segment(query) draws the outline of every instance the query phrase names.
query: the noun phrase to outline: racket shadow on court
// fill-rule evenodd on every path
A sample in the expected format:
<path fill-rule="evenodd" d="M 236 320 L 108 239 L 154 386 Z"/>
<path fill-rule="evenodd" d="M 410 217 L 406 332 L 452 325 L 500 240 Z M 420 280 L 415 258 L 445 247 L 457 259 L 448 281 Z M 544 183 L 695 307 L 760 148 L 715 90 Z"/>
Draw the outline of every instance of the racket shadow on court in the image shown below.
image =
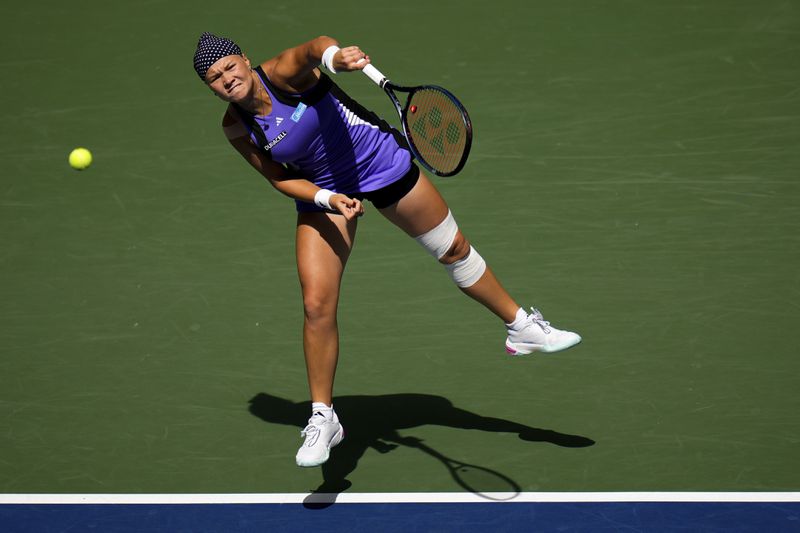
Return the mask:
<path fill-rule="evenodd" d="M 398 432 L 430 424 L 461 429 L 516 434 L 522 440 L 533 442 L 545 442 L 564 447 L 579 448 L 592 446 L 594 441 L 586 437 L 561 433 L 551 430 L 535 428 L 507 420 L 479 415 L 456 407 L 444 397 L 433 395 L 408 393 L 371 396 L 364 395 L 335 397 L 334 405 L 345 430 L 345 438 L 340 445 L 332 449 L 330 460 L 321 467 L 323 482 L 305 501 L 306 507 L 321 508 L 335 503 L 336 495 L 351 487 L 346 477 L 355 470 L 361 457 L 370 447 L 381 453 L 388 453 L 400 446 L 416 449 L 440 461 L 455 483 L 465 490 L 487 499 L 512 499 L 522 491 L 519 484 L 507 475 L 485 467 L 463 463 L 444 454 L 416 437 L 403 435 Z M 299 430 L 305 427 L 311 408 L 310 402 L 295 402 L 265 393 L 260 393 L 250 400 L 249 411 L 266 422 L 294 426 Z M 302 442 L 298 436 L 297 447 Z"/>

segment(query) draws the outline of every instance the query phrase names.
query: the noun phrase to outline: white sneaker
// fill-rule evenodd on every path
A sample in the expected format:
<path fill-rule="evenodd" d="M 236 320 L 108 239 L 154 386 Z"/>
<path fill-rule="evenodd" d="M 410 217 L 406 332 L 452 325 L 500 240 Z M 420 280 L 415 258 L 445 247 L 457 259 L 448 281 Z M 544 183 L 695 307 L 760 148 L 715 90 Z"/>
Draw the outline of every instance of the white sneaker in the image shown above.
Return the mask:
<path fill-rule="evenodd" d="M 505 344 L 507 353 L 514 355 L 525 355 L 537 351 L 549 353 L 560 351 L 571 347 L 581 342 L 581 337 L 576 333 L 557 329 L 544 320 L 540 311 L 531 307 L 533 312 L 527 315 L 523 322 L 516 329 L 508 328 L 508 336 Z"/>
<path fill-rule="evenodd" d="M 296 457 L 296 465 L 303 467 L 311 467 L 318 466 L 326 462 L 329 458 L 331 448 L 339 444 L 344 439 L 344 431 L 335 412 L 331 410 L 329 416 L 316 411 L 309 420 L 308 425 L 301 432 L 301 437 L 305 437 L 305 441 L 298 451 Z"/>

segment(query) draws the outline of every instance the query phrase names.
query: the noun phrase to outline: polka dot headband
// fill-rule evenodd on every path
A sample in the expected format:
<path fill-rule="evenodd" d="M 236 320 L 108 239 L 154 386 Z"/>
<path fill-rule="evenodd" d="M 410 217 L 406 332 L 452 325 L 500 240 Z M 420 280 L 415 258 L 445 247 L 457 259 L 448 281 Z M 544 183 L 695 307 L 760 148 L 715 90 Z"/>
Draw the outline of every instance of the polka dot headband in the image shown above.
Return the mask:
<path fill-rule="evenodd" d="M 207 71 L 215 62 L 224 57 L 231 55 L 242 55 L 241 49 L 232 41 L 224 37 L 219 37 L 211 33 L 204 32 L 199 39 L 194 57 L 194 67 L 199 77 L 204 81 Z"/>

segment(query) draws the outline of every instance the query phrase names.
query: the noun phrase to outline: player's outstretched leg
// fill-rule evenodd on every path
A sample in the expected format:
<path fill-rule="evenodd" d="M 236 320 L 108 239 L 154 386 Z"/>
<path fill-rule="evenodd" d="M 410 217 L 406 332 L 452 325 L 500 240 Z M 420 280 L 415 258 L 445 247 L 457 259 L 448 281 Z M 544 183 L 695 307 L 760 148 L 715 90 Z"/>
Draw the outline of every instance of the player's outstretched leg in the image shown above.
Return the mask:
<path fill-rule="evenodd" d="M 507 329 L 506 350 L 513 355 L 524 355 L 538 351 L 550 353 L 566 349 L 580 342 L 581 337 L 575 333 L 561 330 L 550 325 L 536 309 L 530 315 L 518 305 L 501 285 L 483 259 L 462 234 L 444 200 L 433 185 L 424 175 L 420 175 L 419 180 L 412 190 L 397 203 L 381 210 L 382 214 L 416 240 L 433 256 L 444 265 L 448 273 L 458 287 L 466 294 L 482 304 L 504 321 Z"/>

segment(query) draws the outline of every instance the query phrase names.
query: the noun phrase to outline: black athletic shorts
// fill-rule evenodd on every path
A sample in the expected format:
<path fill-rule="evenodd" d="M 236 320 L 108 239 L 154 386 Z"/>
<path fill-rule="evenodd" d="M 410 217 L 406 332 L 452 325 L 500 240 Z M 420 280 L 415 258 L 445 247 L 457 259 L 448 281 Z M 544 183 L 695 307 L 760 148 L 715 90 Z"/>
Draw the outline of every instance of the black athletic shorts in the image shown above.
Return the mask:
<path fill-rule="evenodd" d="M 382 209 L 390 206 L 396 203 L 412 190 L 419 178 L 420 171 L 416 164 L 412 162 L 409 171 L 397 180 L 382 188 L 374 191 L 349 194 L 347 195 L 362 201 L 367 200 L 371 202 L 376 209 Z M 298 212 L 314 212 L 329 211 L 312 203 L 296 201 Z"/>
<path fill-rule="evenodd" d="M 364 193 L 357 193 L 350 196 L 362 200 L 367 200 L 371 202 L 375 208 L 382 209 L 390 206 L 396 203 L 412 190 L 419 178 L 420 170 L 412 161 L 410 170 L 402 177 L 396 181 L 378 190 Z"/>

